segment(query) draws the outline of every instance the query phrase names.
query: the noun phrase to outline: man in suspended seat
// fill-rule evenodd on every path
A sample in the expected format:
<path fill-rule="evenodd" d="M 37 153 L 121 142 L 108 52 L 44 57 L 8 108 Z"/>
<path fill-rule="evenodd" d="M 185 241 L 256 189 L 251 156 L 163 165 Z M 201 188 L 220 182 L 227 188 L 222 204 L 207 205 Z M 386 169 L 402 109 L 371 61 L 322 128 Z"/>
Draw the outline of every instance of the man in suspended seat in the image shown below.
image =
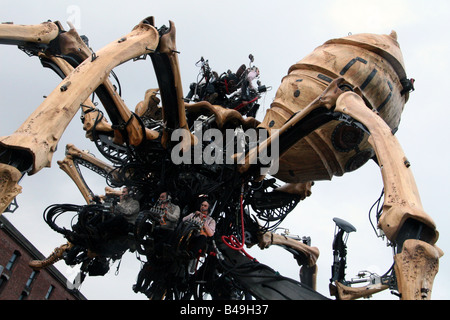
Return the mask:
<path fill-rule="evenodd" d="M 123 187 L 122 192 L 120 196 L 120 200 L 114 208 L 114 214 L 124 217 L 126 221 L 130 224 L 134 224 L 136 220 L 138 214 L 140 210 L 140 206 L 139 202 L 131 196 L 127 187 Z"/>
<path fill-rule="evenodd" d="M 105 238 L 113 238 L 122 236 L 126 236 L 132 228 L 131 227 L 135 222 L 140 210 L 140 206 L 139 202 L 131 196 L 127 187 L 123 187 L 121 191 L 120 198 L 119 202 L 114 206 L 113 205 L 111 215 L 102 222 L 97 225 L 97 229 L 101 235 Z"/>
<path fill-rule="evenodd" d="M 156 205 L 159 215 L 159 223 L 161 229 L 166 230 L 173 231 L 177 226 L 180 215 L 180 207 L 173 203 L 171 195 L 167 192 L 162 192 L 159 197 L 158 201 Z"/>
<path fill-rule="evenodd" d="M 209 202 L 205 200 L 201 202 L 200 210 L 192 213 L 183 218 L 183 221 L 191 221 L 199 225 L 200 229 L 198 233 L 192 238 L 190 245 L 190 251 L 193 256 L 196 257 L 206 249 L 207 241 L 208 238 L 213 236 L 215 232 L 216 223 L 214 219 L 210 215 L 210 206 Z"/>
<path fill-rule="evenodd" d="M 155 234 L 157 239 L 156 250 L 157 255 L 164 254 L 164 247 L 170 247 L 174 235 L 174 231 L 177 227 L 180 216 L 180 207 L 172 202 L 172 198 L 169 192 L 165 191 L 160 194 L 157 202 L 154 206 L 150 211 L 153 216 L 153 218 L 159 222 Z"/>

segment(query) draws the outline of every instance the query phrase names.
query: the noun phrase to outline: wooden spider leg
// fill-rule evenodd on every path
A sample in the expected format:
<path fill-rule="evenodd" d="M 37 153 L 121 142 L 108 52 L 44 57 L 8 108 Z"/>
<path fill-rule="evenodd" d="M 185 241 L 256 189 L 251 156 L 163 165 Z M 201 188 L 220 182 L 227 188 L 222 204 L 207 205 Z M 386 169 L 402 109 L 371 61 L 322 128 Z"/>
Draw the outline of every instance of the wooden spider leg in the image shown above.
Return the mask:
<path fill-rule="evenodd" d="M 15 25 L 11 23 L 0 25 L 0 44 L 17 45 L 24 49 L 34 53 L 39 57 L 43 65 L 52 69 L 63 79 L 71 73 L 75 67 L 92 55 L 91 49 L 84 42 L 70 23 L 71 29 L 66 32 L 58 20 L 54 22 L 47 22 L 37 25 Z M 84 114 L 83 127 L 86 131 L 86 136 L 92 140 L 92 130 L 95 122 L 95 131 L 114 131 L 104 117 L 99 116 L 98 111 L 88 98 L 81 106 Z M 128 135 L 132 137 L 131 141 L 136 144 L 136 139 L 142 139 L 142 131 L 137 119 L 133 119 L 127 128 Z M 124 103 L 120 100 L 114 108 L 118 109 L 126 122 L 132 115 L 128 109 L 124 107 Z M 113 88 L 113 86 L 107 78 L 104 84 L 104 88 Z M 122 136 L 119 132 L 115 134 L 120 136 L 121 143 L 123 143 Z M 112 108 L 110 104 L 105 103 L 106 107 Z M 97 112 L 92 112 L 92 110 L 97 110 Z M 111 97 L 108 102 L 112 101 Z"/>
<path fill-rule="evenodd" d="M 367 107 L 361 97 L 352 92 L 345 92 L 337 100 L 335 111 L 344 113 L 365 126 L 370 133 L 369 142 L 374 149 L 380 167 L 384 185 L 385 199 L 383 207 L 383 213 L 379 220 L 378 226 L 390 241 L 396 244 L 397 252 L 395 256 L 395 270 L 398 287 L 402 299 L 430 299 L 434 277 L 438 271 L 439 259 L 444 253 L 435 244 L 438 239 L 438 233 L 434 222 L 423 209 L 415 181 L 409 163 L 398 141 L 389 127 L 378 114 Z"/>
<path fill-rule="evenodd" d="M 302 282 L 306 282 L 312 289 L 316 290 L 316 285 L 317 267 L 316 263 L 319 256 L 319 249 L 316 247 L 312 247 L 307 245 L 300 241 L 289 238 L 288 237 L 270 232 L 267 232 L 260 236 L 259 248 L 263 249 L 268 248 L 272 245 L 286 246 L 296 251 L 305 258 L 302 265 L 301 274 L 307 274 L 308 276 L 306 280 L 302 278 Z M 305 270 L 309 270 L 309 272 L 302 272 Z"/>
<path fill-rule="evenodd" d="M 109 133 L 114 131 L 112 128 L 110 123 L 100 114 L 100 109 L 99 111 L 89 97 L 81 106 L 83 117 L 82 121 L 83 123 L 83 129 L 86 133 L 86 137 L 91 140 L 94 139 L 93 135 L 93 131 Z M 74 69 L 72 65 L 62 58 L 46 54 L 47 53 L 39 53 L 38 55 L 41 59 L 41 60 L 45 59 L 46 63 L 50 61 L 67 77 Z"/>
<path fill-rule="evenodd" d="M 45 167 L 50 167 L 52 156 L 65 129 L 76 113 L 79 107 L 89 96 L 95 90 L 106 81 L 109 74 L 113 68 L 133 58 L 143 55 L 156 48 L 159 42 L 159 35 L 155 28 L 145 23 L 140 23 L 125 37 L 126 41 L 119 40 L 112 43 L 100 50 L 93 56 L 85 60 L 71 73 L 63 80 L 60 84 L 13 134 L 0 138 L 0 154 L 3 154 L 1 161 L 7 165 L 16 166 L 17 159 L 22 159 L 18 169 L 23 174 L 27 172 L 31 175 L 36 173 Z M 0 198 L 2 198 L 5 190 L 0 190 Z"/>
<path fill-rule="evenodd" d="M 170 136 L 173 130 L 180 129 L 184 131 L 182 145 L 182 150 L 186 150 L 198 141 L 194 135 L 190 133 L 187 121 L 182 86 L 178 57 L 178 52 L 176 46 L 176 29 L 174 23 L 170 20 L 170 26 L 168 31 L 161 36 L 159 45 L 156 51 L 149 54 L 152 60 L 159 86 L 161 96 L 163 121 L 165 127 L 161 138 L 161 142 L 164 147 L 169 147 L 171 139 Z M 153 18 L 150 22 L 153 23 Z"/>
<path fill-rule="evenodd" d="M 371 284 L 366 286 L 360 287 L 351 287 L 347 286 L 337 281 L 332 286 L 330 283 L 330 291 L 331 295 L 335 295 L 339 300 L 352 300 L 369 297 L 375 294 L 385 290 L 390 286 L 379 283 L 380 284 Z"/>
<path fill-rule="evenodd" d="M 74 160 L 80 160 L 84 162 L 88 162 L 90 167 L 94 168 L 96 172 L 97 171 L 101 171 L 106 175 L 110 174 L 114 171 L 114 167 L 111 166 L 86 152 L 79 149 L 72 144 L 68 144 L 66 147 L 66 157 L 61 161 L 57 161 L 60 168 L 62 170 L 72 179 L 77 186 L 79 190 L 88 204 L 93 203 L 94 201 L 94 195 L 87 185 L 85 181 L 78 170 Z"/>
<path fill-rule="evenodd" d="M 36 25 L 17 25 L 10 23 L 4 23 L 0 24 L 0 44 L 19 45 L 23 45 L 27 43 L 48 44 L 57 37 L 59 33 L 59 29 L 57 24 L 52 22 L 46 22 Z"/>
<path fill-rule="evenodd" d="M 34 270 L 38 271 L 51 265 L 52 265 L 57 262 L 63 258 L 65 252 L 71 249 L 73 246 L 72 244 L 68 242 L 67 244 L 64 244 L 59 247 L 55 248 L 53 252 L 46 259 L 42 260 L 32 260 L 29 262 L 29 266 Z"/>
<path fill-rule="evenodd" d="M 92 131 L 103 132 L 109 132 L 114 131 L 114 142 L 122 145 L 125 141 L 131 145 L 136 146 L 140 145 L 145 139 L 152 140 L 156 139 L 159 134 L 151 129 L 143 128 L 139 120 L 135 117 L 122 99 L 109 79 L 107 77 L 104 82 L 95 90 L 106 110 L 112 122 L 113 128 L 99 112 L 99 111 L 89 99 L 84 102 L 81 106 L 83 111 L 83 127 L 86 131 L 86 136 L 93 141 Z M 48 64 L 49 59 L 56 67 L 56 72 L 64 74 L 63 78 L 71 73 L 73 69 L 86 59 L 94 59 L 96 56 L 81 38 L 78 34 L 74 27 L 70 24 L 71 28 L 69 31 L 61 33 L 58 37 L 58 51 L 48 49 L 43 53 L 39 53 L 40 58 L 43 62 Z M 117 41 L 122 42 L 127 41 L 127 37 L 123 37 Z M 59 26 L 61 30 L 63 26 Z"/>
<path fill-rule="evenodd" d="M 21 172 L 16 168 L 12 166 L 1 163 L 0 164 L 0 215 L 5 211 L 16 196 L 21 193 L 22 187 L 18 185 L 18 183 L 22 177 Z"/>

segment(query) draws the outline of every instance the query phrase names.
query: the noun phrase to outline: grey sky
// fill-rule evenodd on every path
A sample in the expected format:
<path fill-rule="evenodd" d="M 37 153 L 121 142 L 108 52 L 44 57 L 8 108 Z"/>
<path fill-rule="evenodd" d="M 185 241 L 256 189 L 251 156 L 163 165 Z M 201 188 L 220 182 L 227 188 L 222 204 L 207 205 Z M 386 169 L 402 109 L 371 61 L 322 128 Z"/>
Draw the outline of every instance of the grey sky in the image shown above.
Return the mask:
<path fill-rule="evenodd" d="M 450 3 L 444 0 L 406 0 L 352 1 L 348 0 L 318 1 L 291 0 L 260 1 L 151 1 L 2 1 L 0 5 L 0 21 L 21 24 L 37 24 L 47 20 L 72 21 L 80 33 L 89 37 L 91 47 L 96 50 L 128 33 L 139 21 L 148 16 L 155 16 L 157 26 L 174 21 L 177 31 L 177 42 L 184 92 L 197 77 L 198 69 L 194 64 L 202 56 L 209 60 L 211 67 L 220 73 L 248 62 L 248 54 L 252 53 L 261 72 L 260 82 L 273 88 L 261 101 L 264 105 L 257 118 L 262 120 L 287 69 L 329 39 L 346 36 L 350 33 L 389 33 L 395 29 L 403 53 L 408 77 L 416 79 L 416 91 L 412 93 L 405 109 L 397 136 L 411 164 L 424 208 L 436 223 L 441 235 L 437 245 L 448 254 L 450 247 L 448 204 L 450 178 L 447 121 L 447 91 L 445 76 L 450 73 L 449 23 Z M 347 278 L 355 277 L 359 270 L 369 270 L 383 274 L 393 263 L 391 248 L 375 236 L 368 219 L 368 211 L 381 193 L 382 185 L 378 167 L 372 162 L 357 171 L 329 181 L 319 182 L 312 189 L 312 196 L 299 204 L 282 225 L 295 234 L 311 237 L 313 246 L 317 246 L 321 253 L 319 260 L 318 291 L 327 296 L 332 258 L 331 247 L 334 229 L 333 217 L 339 217 L 352 223 L 359 230 L 349 236 Z M 63 159 L 65 146 L 69 142 L 100 156 L 94 145 L 86 139 L 77 113 L 59 144 L 59 148 L 52 161 L 52 166 L 33 176 L 26 176 L 21 183 L 24 192 L 18 197 L 19 209 L 15 214 L 5 214 L 45 255 L 65 241 L 43 222 L 42 213 L 47 206 L 56 203 L 83 204 L 83 198 L 66 174 L 59 169 L 55 161 Z M 37 58 L 30 58 L 16 48 L 4 46 L 0 48 L 0 98 L 0 136 L 11 134 L 60 82 L 55 74 L 42 68 Z M 125 256 L 116 275 L 117 262 L 105 278 L 88 277 L 82 287 L 82 291 L 89 299 L 145 299 L 145 295 L 132 293 L 131 288 L 139 271 L 139 264 L 133 254 Z M 131 109 L 144 98 L 145 89 L 157 87 L 150 60 L 121 65 L 116 71 L 122 86 L 124 100 Z M 251 249 L 254 257 L 291 278 L 298 279 L 298 265 L 290 254 L 278 248 L 263 250 Z M 440 261 L 440 270 L 434 284 L 433 299 L 449 299 L 447 284 L 450 280 L 447 254 Z M 104 182 L 100 179 L 92 182 L 93 190 L 103 194 Z M 56 266 L 69 277 L 74 271 L 59 261 Z M 387 292 L 379 295 L 378 299 L 397 299 Z"/>

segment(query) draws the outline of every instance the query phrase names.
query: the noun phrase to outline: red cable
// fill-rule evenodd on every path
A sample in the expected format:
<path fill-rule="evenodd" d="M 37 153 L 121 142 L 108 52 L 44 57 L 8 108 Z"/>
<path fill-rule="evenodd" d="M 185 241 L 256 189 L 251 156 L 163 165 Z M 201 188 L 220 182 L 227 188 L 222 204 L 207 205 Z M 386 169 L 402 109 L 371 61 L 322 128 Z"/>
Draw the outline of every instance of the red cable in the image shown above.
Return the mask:
<path fill-rule="evenodd" d="M 240 202 L 241 218 L 242 241 L 242 243 L 240 243 L 238 239 L 233 235 L 227 236 L 222 236 L 222 241 L 230 248 L 237 251 L 240 251 L 250 259 L 256 261 L 256 259 L 255 259 L 246 252 L 244 248 L 245 240 L 244 216 L 243 203 L 243 192 L 241 192 Z"/>
<path fill-rule="evenodd" d="M 250 101 L 245 101 L 243 102 L 235 108 L 234 109 L 234 110 L 238 110 L 237 111 L 241 109 L 243 107 L 258 100 L 258 97 L 256 97 Z"/>
<path fill-rule="evenodd" d="M 229 94 L 228 84 L 227 79 L 224 79 L 224 83 L 227 95 L 228 94 Z"/>

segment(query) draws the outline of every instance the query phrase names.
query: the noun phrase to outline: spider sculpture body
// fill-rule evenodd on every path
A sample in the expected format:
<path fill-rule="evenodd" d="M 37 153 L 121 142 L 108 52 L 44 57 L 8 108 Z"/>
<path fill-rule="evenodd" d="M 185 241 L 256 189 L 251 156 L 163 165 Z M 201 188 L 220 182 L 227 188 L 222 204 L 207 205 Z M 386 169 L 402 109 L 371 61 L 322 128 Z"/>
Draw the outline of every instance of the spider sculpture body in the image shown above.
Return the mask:
<path fill-rule="evenodd" d="M 407 77 L 396 33 L 388 35 L 360 34 L 328 41 L 290 68 L 262 122 L 253 117 L 260 94 L 267 89 L 259 83 L 255 88 L 251 82 L 260 73 L 256 67 L 243 65 L 236 73 L 228 72 L 221 75 L 212 72 L 204 59 L 200 60 L 203 78 L 192 84 L 188 96 L 183 96 L 174 23 L 156 29 L 153 17 L 143 20 L 127 35 L 94 53 L 73 27 L 66 32 L 58 21 L 31 26 L 0 24 L 0 43 L 17 46 L 31 56 L 37 56 L 43 65 L 55 71 L 63 80 L 14 134 L 0 138 L 0 212 L 11 209 L 11 203 L 21 191 L 19 182 L 25 174 L 32 175 L 49 166 L 60 137 L 78 110 L 82 110 L 83 130 L 107 161 L 100 160 L 72 145 L 67 146 L 65 159 L 57 163 L 77 185 L 86 200 L 86 205 L 54 204 L 44 212 L 44 218 L 51 228 L 65 236 L 68 242 L 43 261 L 32 261 L 29 265 L 38 270 L 63 258 L 67 264 L 82 264 L 83 275 L 105 275 L 111 260 L 119 259 L 126 250 L 137 251 L 148 259 L 140 272 L 134 290 L 154 299 L 201 299 L 205 293 L 216 299 L 234 299 L 251 295 L 260 299 L 323 299 L 322 295 L 315 291 L 316 263 L 319 251 L 306 240 L 273 233 L 276 227 L 300 201 L 309 196 L 314 181 L 325 180 L 356 170 L 372 159 L 379 165 L 384 185 L 384 203 L 377 217 L 378 227 L 395 247 L 394 266 L 390 272 L 365 287 L 355 288 L 345 277 L 346 236 L 355 229 L 345 221 L 335 219 L 337 230 L 333 244 L 334 260 L 330 291 L 338 299 L 353 299 L 366 296 L 388 288 L 397 289 L 402 299 L 429 299 L 442 252 L 436 245 L 438 234 L 434 222 L 422 207 L 409 163 L 395 136 L 403 109 L 415 82 Z M 130 60 L 151 57 L 159 87 L 146 91 L 144 100 L 131 112 L 110 80 L 114 68 Z M 263 248 L 277 244 L 292 252 L 301 268 L 300 282 L 285 278 L 248 256 L 244 247 L 256 244 Z M 108 185 L 104 196 L 93 195 L 78 169 L 81 164 L 104 177 Z M 138 203 L 136 213 L 119 215 L 118 206 L 124 201 L 113 188 L 125 187 Z M 203 233 L 207 214 L 215 221 L 214 235 L 207 238 L 205 246 L 198 252 L 191 251 L 195 239 Z M 69 231 L 56 223 L 57 216 L 72 211 L 78 219 Z M 201 219 L 182 219 L 198 209 L 204 199 L 209 203 L 209 212 Z M 168 207 L 180 209 L 174 228 L 167 228 Z M 162 206 L 159 195 L 167 192 L 170 206 Z M 89 99 L 93 93 L 98 97 L 106 113 Z"/>

